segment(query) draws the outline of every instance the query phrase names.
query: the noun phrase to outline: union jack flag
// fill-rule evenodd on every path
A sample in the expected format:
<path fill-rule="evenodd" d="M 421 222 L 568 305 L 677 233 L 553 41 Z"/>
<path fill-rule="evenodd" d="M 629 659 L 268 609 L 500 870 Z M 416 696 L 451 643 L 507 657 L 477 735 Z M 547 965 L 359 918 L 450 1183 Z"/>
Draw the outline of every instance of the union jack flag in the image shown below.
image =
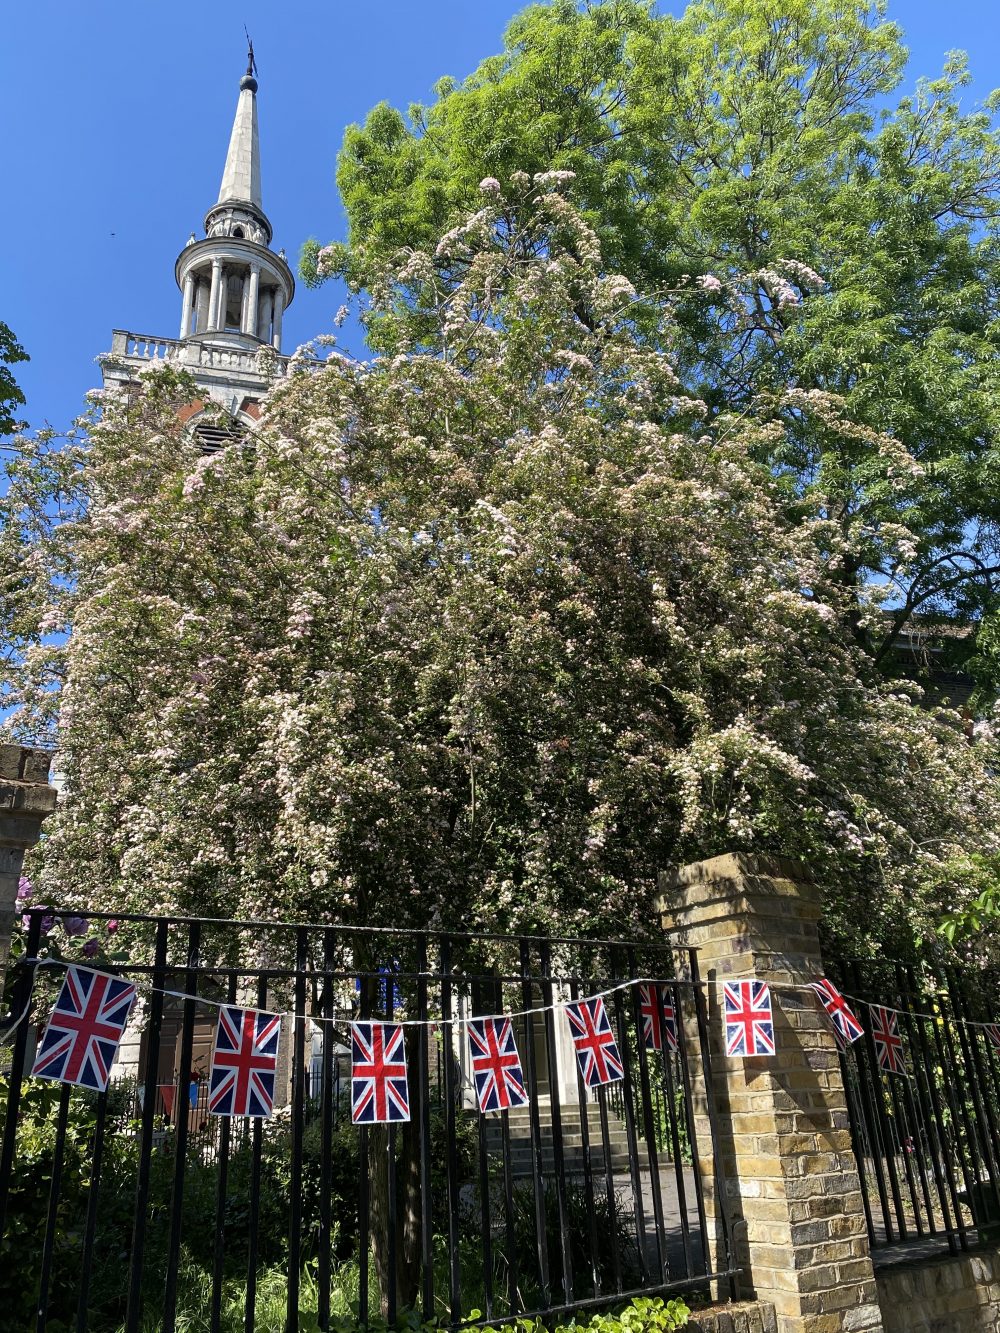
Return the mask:
<path fill-rule="evenodd" d="M 401 1122 L 410 1121 L 406 1060 L 402 1025 L 374 1022 L 356 1022 L 351 1024 L 352 1044 L 352 1122 L 358 1124 Z"/>
<path fill-rule="evenodd" d="M 587 1087 L 592 1088 L 623 1079 L 624 1074 L 622 1062 L 606 1011 L 603 998 L 599 996 L 567 1004 L 565 1008 L 581 1074 Z"/>
<path fill-rule="evenodd" d="M 727 1056 L 739 1056 L 750 1057 L 775 1054 L 773 1021 L 769 989 L 766 983 L 754 979 L 724 983 L 724 1011 Z"/>
<path fill-rule="evenodd" d="M 863 1035 L 863 1028 L 847 1004 L 843 996 L 832 982 L 823 977 L 819 982 L 811 983 L 811 987 L 817 994 L 823 1007 L 833 1024 L 841 1046 L 846 1048 Z"/>
<path fill-rule="evenodd" d="M 906 1073 L 902 1050 L 903 1044 L 898 1032 L 896 1011 L 880 1006 L 870 1005 L 869 1010 L 872 1022 L 872 1034 L 880 1070 L 901 1075 Z"/>
<path fill-rule="evenodd" d="M 988 1024 L 984 1026 L 989 1039 L 997 1050 L 1000 1051 L 1000 1024 Z"/>
<path fill-rule="evenodd" d="M 668 1050 L 673 1053 L 678 1051 L 677 1018 L 672 997 L 668 987 L 664 985 L 640 984 L 639 991 L 644 1046 L 646 1050 L 662 1051 L 664 1039 Z"/>
<path fill-rule="evenodd" d="M 480 1112 L 502 1111 L 527 1105 L 528 1101 L 520 1059 L 516 1048 L 512 1022 L 508 1017 L 471 1019 L 468 1026 L 473 1075 Z"/>
<path fill-rule="evenodd" d="M 220 1009 L 211 1061 L 208 1111 L 213 1115 L 261 1118 L 270 1116 L 273 1109 L 281 1016 L 261 1011 L 226 1006 Z"/>
<path fill-rule="evenodd" d="M 32 1070 L 33 1075 L 103 1092 L 107 1086 L 110 1073 L 136 993 L 136 985 L 91 970 L 69 966 L 35 1057 Z"/>

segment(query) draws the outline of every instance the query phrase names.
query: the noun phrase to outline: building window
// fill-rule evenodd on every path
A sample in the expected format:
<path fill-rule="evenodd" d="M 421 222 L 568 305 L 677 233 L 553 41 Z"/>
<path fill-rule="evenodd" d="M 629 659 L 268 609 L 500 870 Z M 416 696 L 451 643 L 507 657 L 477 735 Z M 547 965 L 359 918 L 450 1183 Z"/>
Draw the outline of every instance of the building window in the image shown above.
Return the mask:
<path fill-rule="evenodd" d="M 203 453 L 214 453 L 225 446 L 239 441 L 246 437 L 246 425 L 236 419 L 224 423 L 217 418 L 198 422 L 194 425 L 192 432 Z"/>

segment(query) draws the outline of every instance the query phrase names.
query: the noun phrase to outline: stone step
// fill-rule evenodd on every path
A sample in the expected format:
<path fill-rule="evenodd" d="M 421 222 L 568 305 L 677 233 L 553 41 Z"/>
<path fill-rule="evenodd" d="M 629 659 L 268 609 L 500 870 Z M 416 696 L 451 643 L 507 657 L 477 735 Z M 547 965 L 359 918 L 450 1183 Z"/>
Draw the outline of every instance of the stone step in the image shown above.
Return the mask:
<path fill-rule="evenodd" d="M 529 1148 L 518 1150 L 512 1150 L 510 1156 L 512 1162 L 516 1160 L 529 1162 L 533 1160 L 534 1154 Z M 573 1147 L 563 1149 L 563 1160 L 582 1160 L 584 1155 L 582 1147 Z M 621 1159 L 628 1160 L 629 1155 L 626 1146 L 612 1146 L 609 1153 L 613 1159 Z M 554 1160 L 555 1154 L 552 1146 L 544 1146 L 539 1150 L 543 1160 Z M 589 1148 L 588 1153 L 591 1160 L 603 1159 L 604 1149 L 598 1146 Z M 488 1155 L 497 1159 L 502 1159 L 502 1152 L 490 1149 Z"/>
<path fill-rule="evenodd" d="M 612 1149 L 628 1150 L 629 1143 L 627 1134 L 622 1130 L 608 1134 L 608 1146 Z M 518 1134 L 510 1133 L 511 1150 L 531 1150 L 532 1138 L 528 1133 Z M 582 1134 L 578 1133 L 564 1132 L 559 1138 L 564 1148 L 582 1148 L 584 1143 Z M 503 1140 L 501 1132 L 497 1129 L 489 1128 L 485 1135 L 487 1146 L 492 1149 L 500 1150 Z M 539 1141 L 542 1146 L 552 1146 L 555 1137 L 550 1130 L 543 1129 L 539 1136 Z M 587 1146 L 591 1149 L 600 1148 L 604 1141 L 600 1134 L 589 1136 Z M 645 1141 L 637 1138 L 637 1143 L 641 1146 Z"/>
<path fill-rule="evenodd" d="M 530 1177 L 535 1174 L 534 1159 L 531 1153 L 519 1154 L 512 1154 L 510 1163 L 511 1175 L 516 1178 Z M 565 1153 L 563 1157 L 563 1167 L 566 1172 L 583 1175 L 584 1169 L 584 1160 L 582 1152 L 578 1151 Z M 609 1166 L 612 1174 L 623 1175 L 629 1173 L 630 1161 L 627 1152 L 614 1152 L 609 1159 Z M 603 1152 L 593 1150 L 589 1155 L 590 1172 L 595 1176 L 603 1176 L 606 1170 Z M 554 1154 L 542 1151 L 542 1173 L 549 1174 L 554 1173 L 555 1165 Z M 490 1154 L 490 1159 L 495 1165 L 499 1165 L 501 1159 L 496 1155 Z"/>
<path fill-rule="evenodd" d="M 559 1108 L 562 1117 L 580 1119 L 580 1109 L 578 1103 L 560 1103 Z M 531 1106 L 525 1106 L 512 1109 L 507 1113 L 511 1120 L 520 1119 L 529 1119 L 531 1112 Z M 588 1119 L 600 1119 L 600 1105 L 594 1101 L 586 1104 Z M 551 1113 L 551 1103 L 546 1099 L 539 1099 L 538 1106 L 540 1116 L 547 1119 Z M 609 1116 L 615 1119 L 615 1114 L 609 1107 Z"/>
<path fill-rule="evenodd" d="M 577 1117 L 561 1115 L 560 1124 L 564 1132 L 580 1132 L 584 1123 L 592 1134 L 601 1132 L 601 1120 L 597 1117 L 590 1117 L 583 1122 Z M 530 1133 L 532 1121 L 527 1117 L 515 1118 L 508 1112 L 507 1121 L 512 1133 Z M 608 1127 L 610 1132 L 624 1131 L 626 1127 L 624 1119 L 608 1116 Z M 553 1123 L 552 1116 L 545 1114 L 539 1117 L 539 1124 L 542 1129 L 550 1129 Z M 501 1124 L 501 1116 L 494 1113 L 491 1117 L 491 1123 Z"/>

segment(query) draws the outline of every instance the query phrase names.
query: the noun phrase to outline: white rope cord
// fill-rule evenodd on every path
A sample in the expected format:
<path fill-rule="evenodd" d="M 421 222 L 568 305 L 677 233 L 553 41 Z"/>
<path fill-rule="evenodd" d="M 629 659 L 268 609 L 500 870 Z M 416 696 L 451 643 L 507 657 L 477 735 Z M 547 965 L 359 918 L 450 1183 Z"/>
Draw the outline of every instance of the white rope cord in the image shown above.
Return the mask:
<path fill-rule="evenodd" d="M 689 980 L 639 977 L 628 980 L 571 1001 L 565 1000 L 542 1006 L 504 1012 L 493 1017 L 512 1019 L 562 1010 L 569 1005 L 607 997 L 637 985 L 658 985 L 695 990 L 697 984 Z M 148 996 L 156 993 L 216 1009 L 246 1007 L 140 981 L 116 977 L 135 986 L 138 993 Z M 490 1015 L 457 1015 L 450 1018 L 406 1019 L 371 1017 L 355 1021 L 391 1023 L 396 1026 L 461 1027 Z M 880 1005 L 842 991 L 842 998 L 860 1006 L 883 1009 L 890 1013 L 941 1022 L 943 1014 L 899 1009 L 889 1005 Z M 27 958 L 23 963 L 37 967 L 70 967 L 96 975 L 115 975 L 65 959 L 43 958 Z M 780 994 L 811 994 L 826 1011 L 813 983 L 768 982 L 769 989 Z M 271 1015 L 285 1019 L 305 1019 L 317 1024 L 343 1025 L 341 1020 L 293 1010 L 283 1010 Z M 702 980 L 697 986 L 720 988 L 741 981 L 754 981 L 760 978 L 735 978 L 728 982 L 724 979 Z M 34 999 L 29 998 L 27 1005 L 17 1019 L 3 1028 L 5 1035 L 14 1032 L 30 1013 Z M 983 1029 L 1000 1027 L 1000 1022 L 983 1022 L 954 1016 L 954 1021 Z M 392 982 L 390 974 L 378 974 L 373 980 Z M 461 981 L 461 975 L 456 973 L 452 980 Z"/>
<path fill-rule="evenodd" d="M 665 982 L 661 979 L 634 978 L 580 998 L 576 1001 L 562 1001 L 545 1006 L 539 1006 L 524 1010 L 506 1011 L 496 1016 L 510 1019 L 557 1011 L 569 1005 L 606 997 L 636 985 L 657 984 L 674 984 L 692 986 L 690 982 Z M 148 995 L 157 993 L 184 1001 L 219 1009 L 247 1006 L 211 998 L 117 976 L 115 980 L 124 980 L 135 986 L 138 993 Z M 354 1021 L 391 1023 L 396 1026 L 461 1026 L 491 1015 L 456 1016 L 450 1018 L 408 1019 L 387 1019 L 376 1016 Z M 46 966 L 72 968 L 96 975 L 109 976 L 113 974 L 63 959 L 41 958 L 29 959 L 24 963 L 38 967 Z M 341 1020 L 293 1010 L 267 1011 L 271 1016 L 295 1020 L 304 1019 L 320 1024 L 342 1025 Z M 34 1000 L 29 999 L 28 1005 L 15 1022 L 5 1028 L 12 1033 L 30 1012 Z M 390 981 L 392 977 L 380 975 L 374 979 Z"/>

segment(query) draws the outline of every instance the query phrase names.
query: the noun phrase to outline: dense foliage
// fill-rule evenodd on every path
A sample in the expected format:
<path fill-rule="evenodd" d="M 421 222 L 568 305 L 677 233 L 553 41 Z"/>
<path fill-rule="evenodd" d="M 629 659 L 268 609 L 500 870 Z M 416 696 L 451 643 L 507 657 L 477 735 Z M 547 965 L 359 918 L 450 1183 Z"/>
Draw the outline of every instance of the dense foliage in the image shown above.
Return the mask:
<path fill-rule="evenodd" d="M 9 367 L 14 364 L 30 359 L 8 326 L 0 321 L 0 436 L 8 435 L 19 429 L 23 429 L 23 424 L 14 417 L 13 412 L 25 403 L 25 397 Z"/>
<path fill-rule="evenodd" d="M 983 700 L 992 701 L 998 680 L 998 454 L 997 189 L 1000 167 L 995 95 L 979 110 L 961 105 L 968 77 L 963 57 L 951 55 L 942 73 L 882 115 L 906 65 L 901 32 L 871 0 L 695 0 L 681 16 L 659 15 L 647 0 L 559 1 L 529 7 L 508 28 L 503 49 L 462 82 L 443 78 L 432 105 L 410 107 L 409 118 L 384 103 L 345 135 L 337 177 L 349 220 L 349 245 L 306 246 L 301 269 L 309 282 L 337 272 L 367 288 L 399 248 L 417 245 L 432 255 L 439 235 L 476 206 L 479 180 L 562 168 L 576 172 L 576 196 L 612 267 L 647 292 L 699 277 L 712 299 L 680 298 L 671 336 L 681 382 L 705 400 L 710 414 L 734 412 L 785 385 L 842 395 L 852 420 L 897 439 L 916 465 L 901 488 L 893 457 L 863 433 L 828 435 L 806 418 L 760 446 L 760 453 L 797 493 L 820 505 L 843 539 L 843 608 L 862 646 L 888 675 L 897 669 L 893 651 L 910 616 L 974 624 L 979 633 L 943 636 L 940 651 L 977 675 Z M 874 623 L 855 613 L 871 583 L 892 588 L 894 613 Z M 462 267 L 437 259 L 441 285 L 461 281 Z M 414 327 L 425 337 L 431 331 L 415 309 Z"/>
<path fill-rule="evenodd" d="M 129 1279 L 127 1257 L 131 1243 L 140 1148 L 138 1122 L 131 1120 L 134 1084 L 111 1083 L 101 1172 L 96 1183 L 92 1164 L 96 1097 L 77 1088 L 68 1093 L 62 1176 L 54 1242 L 54 1282 L 50 1293 L 49 1320 L 54 1329 L 74 1323 L 81 1279 L 87 1210 L 92 1190 L 97 1189 L 99 1202 L 88 1291 L 88 1326 L 97 1333 L 116 1333 L 123 1323 Z M 267 1330 L 272 1307 L 279 1313 L 276 1328 L 282 1329 L 287 1297 L 288 1214 L 292 1156 L 290 1123 L 286 1119 L 269 1122 L 263 1133 L 256 1215 L 251 1217 L 252 1144 L 248 1134 L 236 1138 L 228 1160 L 224 1263 L 226 1329 L 243 1329 L 246 1291 L 246 1258 L 252 1232 L 260 1268 L 257 1329 Z M 0 1242 L 0 1300 L 13 1328 L 28 1327 L 36 1311 L 40 1261 L 45 1233 L 61 1088 L 29 1079 L 23 1087 L 10 1187 L 8 1225 Z M 185 1327 L 209 1328 L 212 1263 L 215 1254 L 219 1167 L 210 1146 L 195 1132 L 184 1181 L 184 1223 L 179 1322 Z M 357 1224 L 358 1132 L 345 1122 L 333 1134 L 329 1188 L 335 1280 L 332 1303 L 345 1328 L 357 1325 Z M 147 1310 L 161 1312 L 142 1327 L 160 1328 L 174 1180 L 173 1135 L 161 1124 L 151 1156 L 143 1298 Z M 321 1175 L 319 1123 L 312 1120 L 304 1134 L 300 1203 L 303 1222 L 304 1296 L 315 1298 L 315 1283 L 308 1280 L 315 1267 L 319 1233 Z M 8 1086 L 0 1076 L 0 1120 L 6 1109 Z"/>
<path fill-rule="evenodd" d="M 598 239 L 565 197 L 573 182 L 562 173 L 484 182 L 481 209 L 439 242 L 439 258 L 462 264 L 462 277 L 442 285 L 437 261 L 413 248 L 374 284 L 377 318 L 397 353 L 364 364 L 338 354 L 297 365 L 274 392 L 251 439 L 201 456 L 176 415 L 193 386 L 168 368 L 151 371 L 134 394 L 103 398 L 87 439 L 18 459 L 7 505 L 31 545 L 4 612 L 25 643 L 42 627 L 56 635 L 29 650 L 14 689 L 16 726 L 38 733 L 58 706 L 64 792 L 38 867 L 45 901 L 227 915 L 596 931 L 649 928 L 649 892 L 660 865 L 734 848 L 774 849 L 809 860 L 827 892 L 830 922 L 843 934 L 908 940 L 928 927 L 941 894 L 953 902 L 965 852 L 997 850 L 997 802 L 989 742 L 970 747 L 953 714 L 934 713 L 878 678 L 847 631 L 843 566 L 854 548 L 817 496 L 799 496 L 758 459 L 801 432 L 869 449 L 904 493 L 918 467 L 901 443 L 853 422 L 834 396 L 789 388 L 739 413 L 714 413 L 684 389 L 667 354 L 677 319 L 669 296 L 638 297 L 626 278 L 607 274 Z M 73 521 L 47 527 L 53 480 Z M 407 352 L 413 308 L 435 333 Z"/>

